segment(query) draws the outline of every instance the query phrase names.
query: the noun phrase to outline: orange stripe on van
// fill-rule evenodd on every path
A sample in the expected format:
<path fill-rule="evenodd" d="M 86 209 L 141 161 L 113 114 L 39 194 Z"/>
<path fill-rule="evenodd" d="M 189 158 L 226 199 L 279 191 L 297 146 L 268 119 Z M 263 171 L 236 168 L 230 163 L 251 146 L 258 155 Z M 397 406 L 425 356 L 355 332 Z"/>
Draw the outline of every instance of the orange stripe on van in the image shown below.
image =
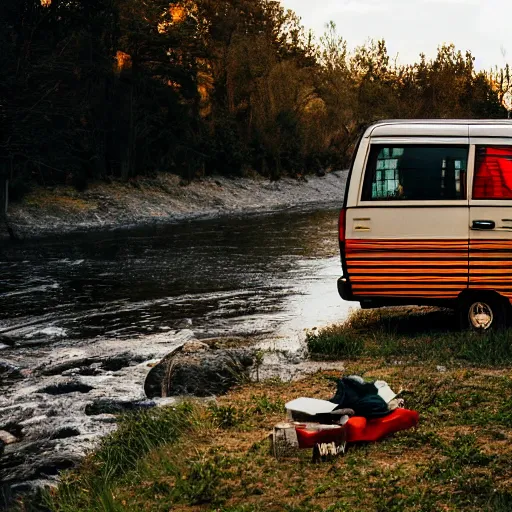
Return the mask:
<path fill-rule="evenodd" d="M 445 275 L 450 276 L 467 277 L 468 269 L 461 266 L 460 268 L 451 268 L 447 269 L 443 268 L 438 268 L 434 269 L 430 268 L 418 268 L 417 270 L 411 269 L 391 269 L 386 267 L 382 268 L 381 267 L 375 268 L 351 268 L 351 278 L 370 275 L 377 276 L 381 275 L 384 276 L 409 276 L 413 274 L 422 274 L 426 276 L 441 276 Z"/>
<path fill-rule="evenodd" d="M 432 267 L 434 264 L 439 267 L 448 266 L 464 269 L 467 273 L 468 262 L 459 260 L 455 261 L 445 261 L 441 260 L 433 262 L 430 260 L 406 260 L 404 255 L 401 255 L 403 259 L 397 260 L 376 261 L 370 260 L 352 260 L 347 257 L 347 263 L 352 267 L 358 268 L 369 267 L 384 267 L 392 269 L 402 266 L 415 267 L 422 270 L 427 267 Z"/>
<path fill-rule="evenodd" d="M 476 241 L 470 241 L 469 284 L 469 289 L 477 289 L 494 290 L 508 297 L 512 297 L 512 241 L 502 240 L 480 240 Z"/>
<path fill-rule="evenodd" d="M 356 249 L 366 249 L 374 247 L 381 250 L 384 247 L 388 248 L 388 247 L 401 249 L 408 248 L 415 250 L 420 249 L 435 249 L 442 247 L 452 250 L 462 249 L 466 249 L 468 245 L 468 241 L 463 241 L 441 240 L 437 241 L 433 240 L 427 240 L 423 241 L 419 240 L 396 240 L 384 239 L 360 240 L 347 240 L 346 242 L 349 247 Z"/>
<path fill-rule="evenodd" d="M 418 292 L 415 294 L 410 292 L 384 291 L 369 291 L 359 296 L 364 297 L 390 297 L 407 298 L 411 298 L 426 297 L 434 299 L 450 299 L 457 298 L 451 293 L 446 293 L 431 291 Z"/>
<path fill-rule="evenodd" d="M 512 250 L 512 240 L 486 240 L 488 241 L 482 240 L 471 240 L 469 243 L 471 249 L 490 249 L 488 248 L 508 249 Z"/>
<path fill-rule="evenodd" d="M 464 283 L 468 281 L 466 276 L 463 277 L 459 275 L 458 278 L 442 276 L 433 275 L 417 276 L 399 275 L 393 276 L 398 280 L 396 281 L 405 280 L 404 282 L 448 282 L 446 283 L 460 282 Z M 370 282 L 389 282 L 389 277 L 383 275 L 375 276 L 364 275 L 362 276 L 356 276 L 351 278 L 351 283 Z M 510 279 L 512 280 L 512 276 Z"/>
<path fill-rule="evenodd" d="M 454 298 L 468 286 L 468 240 L 346 240 L 345 253 L 348 272 L 353 291 L 356 296 L 380 296 L 450 298 Z"/>
<path fill-rule="evenodd" d="M 345 255 L 349 278 L 356 297 L 372 296 L 401 297 L 422 297 L 453 299 L 466 289 L 494 290 L 512 299 L 512 241 L 490 240 L 466 241 L 468 240 L 397 240 L 389 239 L 365 240 L 346 240 Z"/>
<path fill-rule="evenodd" d="M 441 250 L 433 252 L 423 252 L 411 251 L 406 253 L 403 251 L 395 251 L 389 250 L 387 251 L 374 251 L 366 253 L 360 251 L 354 252 L 350 252 L 350 256 L 347 254 L 350 258 L 359 258 L 372 259 L 396 259 L 398 253 L 402 256 L 407 256 L 407 259 L 413 258 L 416 259 L 433 259 L 442 258 L 446 259 L 450 258 L 456 260 L 461 259 L 461 253 L 442 251 Z M 464 253 L 467 254 L 467 249 Z"/>

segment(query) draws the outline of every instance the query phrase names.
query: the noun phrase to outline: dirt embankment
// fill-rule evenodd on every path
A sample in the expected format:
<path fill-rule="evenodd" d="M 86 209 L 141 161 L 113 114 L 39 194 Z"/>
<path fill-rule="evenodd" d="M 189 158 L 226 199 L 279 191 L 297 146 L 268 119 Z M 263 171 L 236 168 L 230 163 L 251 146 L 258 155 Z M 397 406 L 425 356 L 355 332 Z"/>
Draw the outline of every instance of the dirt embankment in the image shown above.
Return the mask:
<path fill-rule="evenodd" d="M 260 179 L 212 177 L 183 186 L 178 176 L 162 174 L 152 179 L 140 179 L 133 183 L 93 184 L 85 192 L 79 192 L 70 187 L 39 188 L 28 195 L 21 204 L 10 204 L 8 220 L 15 234 L 22 238 L 36 236 L 103 229 L 112 229 L 227 214 L 262 212 L 297 206 L 312 206 L 316 204 L 335 203 L 341 204 L 347 175 L 346 171 L 335 171 L 322 177 L 314 176 L 302 181 L 286 178 L 276 182 Z"/>

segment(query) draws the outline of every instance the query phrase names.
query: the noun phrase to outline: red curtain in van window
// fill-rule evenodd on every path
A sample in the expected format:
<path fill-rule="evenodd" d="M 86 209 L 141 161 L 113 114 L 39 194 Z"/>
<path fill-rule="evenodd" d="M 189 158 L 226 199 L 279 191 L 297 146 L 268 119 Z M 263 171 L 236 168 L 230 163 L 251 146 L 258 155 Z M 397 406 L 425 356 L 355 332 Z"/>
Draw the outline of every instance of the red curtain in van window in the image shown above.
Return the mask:
<path fill-rule="evenodd" d="M 473 199 L 512 199 L 512 147 L 486 147 L 477 149 L 476 170 L 474 179 L 473 194 Z"/>

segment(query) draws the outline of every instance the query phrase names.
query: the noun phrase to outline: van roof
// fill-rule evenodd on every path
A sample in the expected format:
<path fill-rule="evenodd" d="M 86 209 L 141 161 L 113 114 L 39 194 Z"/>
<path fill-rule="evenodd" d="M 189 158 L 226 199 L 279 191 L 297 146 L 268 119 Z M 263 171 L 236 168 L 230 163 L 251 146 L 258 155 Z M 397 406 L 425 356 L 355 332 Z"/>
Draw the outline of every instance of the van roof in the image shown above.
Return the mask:
<path fill-rule="evenodd" d="M 512 138 L 512 120 L 504 119 L 499 119 L 495 120 L 485 119 L 478 120 L 472 119 L 419 119 L 403 120 L 383 120 L 373 124 L 366 131 L 364 137 L 424 136 L 461 137 L 493 137 Z"/>

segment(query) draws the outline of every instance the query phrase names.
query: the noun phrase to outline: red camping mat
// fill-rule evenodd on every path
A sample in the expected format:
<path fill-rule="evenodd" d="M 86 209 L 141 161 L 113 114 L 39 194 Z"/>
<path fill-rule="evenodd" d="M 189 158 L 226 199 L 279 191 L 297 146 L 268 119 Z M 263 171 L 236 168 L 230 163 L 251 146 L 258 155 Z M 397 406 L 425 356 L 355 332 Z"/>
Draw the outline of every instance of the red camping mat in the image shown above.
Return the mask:
<path fill-rule="evenodd" d="M 419 415 L 416 411 L 398 408 L 385 417 L 368 420 L 365 417 L 351 417 L 345 425 L 347 437 L 347 442 L 366 442 L 377 441 L 390 434 L 417 426 L 419 419 Z"/>
<path fill-rule="evenodd" d="M 419 414 L 415 411 L 399 408 L 383 418 L 379 418 L 368 420 L 366 418 L 357 416 L 350 418 L 344 426 L 340 428 L 318 429 L 315 430 L 309 429 L 305 426 L 296 426 L 296 430 L 298 442 L 300 448 L 311 448 L 320 443 L 340 443 L 344 441 L 351 443 L 356 442 L 366 442 L 377 441 L 390 434 L 417 426 L 419 419 Z"/>

